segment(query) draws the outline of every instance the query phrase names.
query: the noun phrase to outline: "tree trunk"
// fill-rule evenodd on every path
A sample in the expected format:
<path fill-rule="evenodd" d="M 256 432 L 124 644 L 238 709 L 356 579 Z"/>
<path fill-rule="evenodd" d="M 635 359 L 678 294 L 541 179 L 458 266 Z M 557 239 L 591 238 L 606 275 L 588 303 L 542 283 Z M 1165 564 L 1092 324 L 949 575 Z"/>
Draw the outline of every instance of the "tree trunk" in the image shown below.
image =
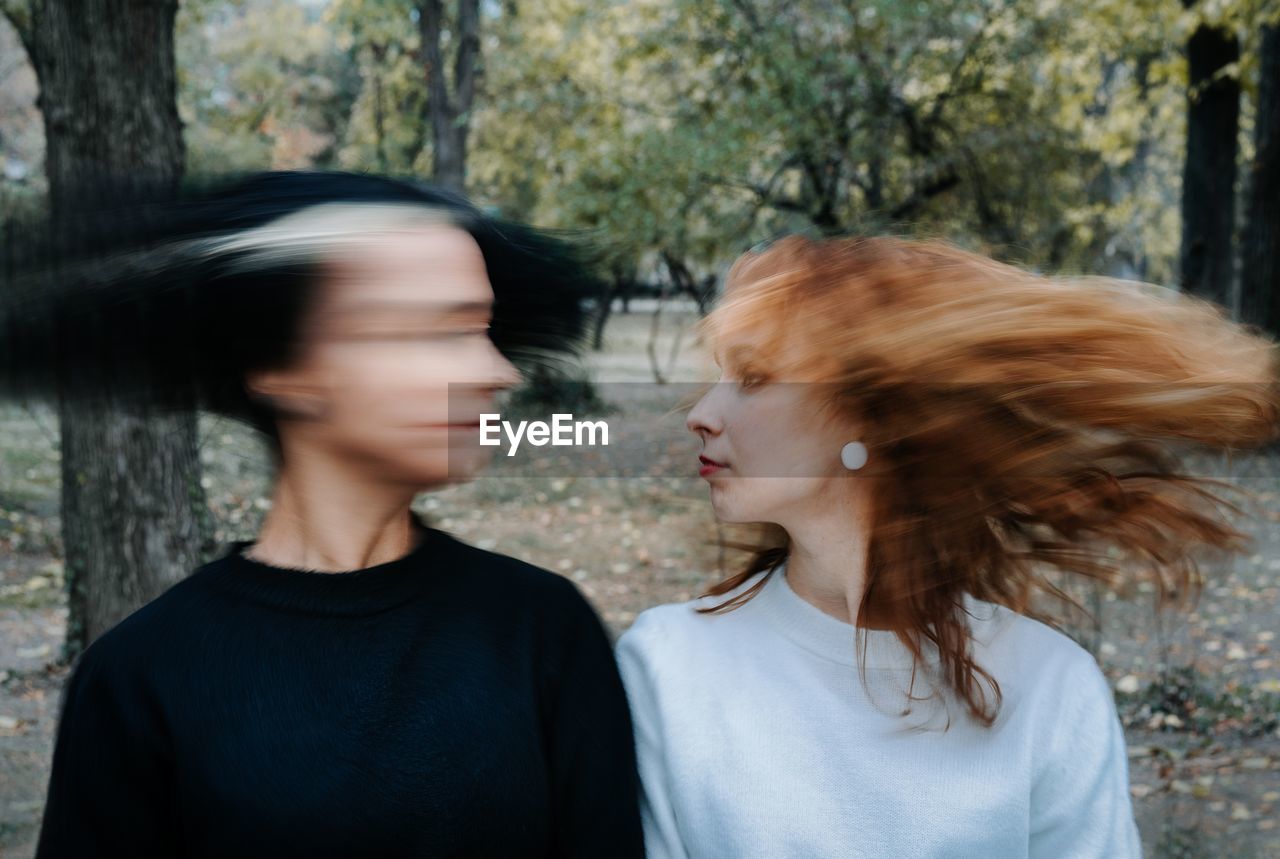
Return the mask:
<path fill-rule="evenodd" d="M 1262 28 L 1258 101 L 1255 133 L 1256 153 L 1248 183 L 1249 189 L 1245 229 L 1242 237 L 1241 270 L 1242 319 L 1262 327 L 1280 339 L 1280 22 Z"/>
<path fill-rule="evenodd" d="M 456 18 L 450 30 L 454 43 L 454 66 L 452 89 L 446 76 L 443 44 L 444 16 L 442 0 L 422 0 L 418 7 L 423 69 L 428 83 L 428 116 L 433 141 L 433 182 L 459 192 L 465 191 L 467 144 L 473 106 L 480 49 L 479 30 L 479 0 L 458 0 Z"/>
<path fill-rule="evenodd" d="M 374 96 L 374 126 L 377 161 L 380 171 L 385 173 L 388 169 L 388 159 L 386 149 L 385 114 L 383 74 L 386 49 L 384 45 L 376 44 L 370 47 L 373 58 Z"/>
<path fill-rule="evenodd" d="M 84 397 L 83 380 L 64 374 L 59 405 L 62 455 L 62 527 L 70 603 L 66 658 L 73 658 L 99 634 L 191 572 L 204 558 L 210 532 L 208 512 L 200 482 L 195 411 L 155 415 Z M 182 172 L 184 148 L 177 109 L 173 33 L 177 0 L 40 0 L 33 6 L 29 44 L 39 83 L 46 138 L 50 209 L 55 230 L 73 212 L 104 202 L 98 195 L 108 187 L 119 193 L 123 180 L 137 178 L 140 187 L 175 186 Z"/>
<path fill-rule="evenodd" d="M 604 333 L 612 312 L 612 306 L 615 299 L 626 286 L 616 277 L 610 282 L 601 298 L 593 324 L 592 347 L 593 351 L 602 351 L 604 344 Z"/>
<path fill-rule="evenodd" d="M 695 302 L 700 316 L 706 316 L 714 299 L 716 280 L 715 276 L 708 276 L 699 280 L 682 260 L 668 251 L 662 251 L 662 257 L 678 295 L 687 295 Z"/>
<path fill-rule="evenodd" d="M 1182 207 L 1183 228 L 1180 255 L 1181 282 L 1183 290 L 1232 309 L 1232 248 L 1240 91 L 1238 80 L 1228 75 L 1213 78 L 1220 70 L 1239 59 L 1239 44 L 1233 33 L 1201 24 L 1194 32 L 1187 45 L 1189 74 L 1186 157 L 1183 176 Z"/>

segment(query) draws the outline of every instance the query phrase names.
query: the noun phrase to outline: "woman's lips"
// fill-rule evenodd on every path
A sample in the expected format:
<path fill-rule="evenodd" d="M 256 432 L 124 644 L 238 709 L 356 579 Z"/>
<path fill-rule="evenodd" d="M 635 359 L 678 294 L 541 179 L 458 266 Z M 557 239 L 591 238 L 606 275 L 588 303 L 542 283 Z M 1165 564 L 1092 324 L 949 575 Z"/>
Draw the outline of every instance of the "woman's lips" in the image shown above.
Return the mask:
<path fill-rule="evenodd" d="M 704 456 L 700 455 L 698 459 L 701 464 L 699 471 L 699 476 L 706 477 L 722 469 L 727 467 L 727 464 L 716 461 Z"/>

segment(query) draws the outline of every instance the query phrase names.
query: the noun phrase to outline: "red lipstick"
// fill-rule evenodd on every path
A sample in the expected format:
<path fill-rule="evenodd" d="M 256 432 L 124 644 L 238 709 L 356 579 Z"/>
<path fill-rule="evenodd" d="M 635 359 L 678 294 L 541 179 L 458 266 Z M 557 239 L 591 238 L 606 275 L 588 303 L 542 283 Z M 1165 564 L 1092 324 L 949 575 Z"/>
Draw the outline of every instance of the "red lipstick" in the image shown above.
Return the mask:
<path fill-rule="evenodd" d="M 701 465 L 699 469 L 699 476 L 706 477 L 728 466 L 725 464 L 700 455 L 698 458 Z"/>

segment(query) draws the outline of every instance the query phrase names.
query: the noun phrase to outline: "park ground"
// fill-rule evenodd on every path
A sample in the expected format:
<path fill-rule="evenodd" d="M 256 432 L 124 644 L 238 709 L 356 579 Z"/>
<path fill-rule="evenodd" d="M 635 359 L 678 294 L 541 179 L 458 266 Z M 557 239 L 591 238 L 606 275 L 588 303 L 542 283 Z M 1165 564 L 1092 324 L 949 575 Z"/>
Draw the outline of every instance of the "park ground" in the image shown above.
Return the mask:
<path fill-rule="evenodd" d="M 1076 622 L 1065 627 L 1096 654 L 1114 689 L 1126 729 L 1134 806 L 1148 857 L 1280 857 L 1280 585 L 1280 465 L 1274 456 L 1241 459 L 1220 475 L 1234 475 L 1261 500 L 1260 514 L 1246 526 L 1257 542 L 1250 553 L 1203 566 L 1208 581 L 1193 611 L 1159 615 L 1145 591 L 1090 599 L 1097 623 Z M 553 474 L 516 473 L 499 461 L 487 477 L 420 498 L 419 507 L 435 525 L 475 544 L 529 560 L 573 579 L 617 635 L 647 606 L 695 597 L 732 563 L 718 548 L 716 526 L 692 461 L 685 477 L 666 467 L 657 477 L 611 478 L 575 475 L 563 468 Z M 32 855 L 47 782 L 60 693 L 68 669 L 57 664 L 67 616 L 59 546 L 57 421 L 49 410 L 0 407 L 0 859 L 23 859 Z M 267 479 L 264 453 L 248 432 L 225 420 L 201 420 L 206 487 L 222 541 L 251 537 L 265 507 Z M 652 320 L 646 312 L 632 312 L 611 321 L 605 350 L 585 358 L 597 380 L 622 383 L 652 383 L 648 345 Z M 655 355 L 672 381 L 709 379 L 709 363 L 688 334 L 692 314 L 666 313 Z M 605 386 L 606 400 L 613 394 L 611 422 L 656 420 L 667 407 L 643 392 L 658 389 L 646 384 Z M 673 360 L 675 331 L 686 330 Z"/>

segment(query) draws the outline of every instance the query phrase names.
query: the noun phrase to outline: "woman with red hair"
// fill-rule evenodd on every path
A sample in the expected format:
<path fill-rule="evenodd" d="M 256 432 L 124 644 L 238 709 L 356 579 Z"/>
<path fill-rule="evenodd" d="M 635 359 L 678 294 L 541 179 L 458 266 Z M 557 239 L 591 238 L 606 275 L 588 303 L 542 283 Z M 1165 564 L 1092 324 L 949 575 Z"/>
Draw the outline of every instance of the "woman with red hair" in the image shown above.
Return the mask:
<path fill-rule="evenodd" d="M 1163 598 L 1195 592 L 1198 548 L 1242 551 L 1249 539 L 1218 514 L 1231 483 L 1183 474 L 1173 441 L 1222 450 L 1261 445 L 1276 437 L 1280 407 L 1276 346 L 1258 331 L 1232 324 L 1215 305 L 1163 290 L 1098 279 L 1048 279 L 944 244 L 884 238 L 814 241 L 793 237 L 738 260 L 704 331 L 724 375 L 688 414 L 688 427 L 702 438 L 701 470 L 721 521 L 766 526 L 767 537 L 742 570 L 697 600 L 644 611 L 618 645 L 637 732 L 649 856 L 1139 857 L 1142 853 L 1130 803 L 1125 741 L 1109 685 L 1091 654 L 1048 624 L 1040 597 L 1081 576 L 1109 583 L 1149 574 Z"/>

